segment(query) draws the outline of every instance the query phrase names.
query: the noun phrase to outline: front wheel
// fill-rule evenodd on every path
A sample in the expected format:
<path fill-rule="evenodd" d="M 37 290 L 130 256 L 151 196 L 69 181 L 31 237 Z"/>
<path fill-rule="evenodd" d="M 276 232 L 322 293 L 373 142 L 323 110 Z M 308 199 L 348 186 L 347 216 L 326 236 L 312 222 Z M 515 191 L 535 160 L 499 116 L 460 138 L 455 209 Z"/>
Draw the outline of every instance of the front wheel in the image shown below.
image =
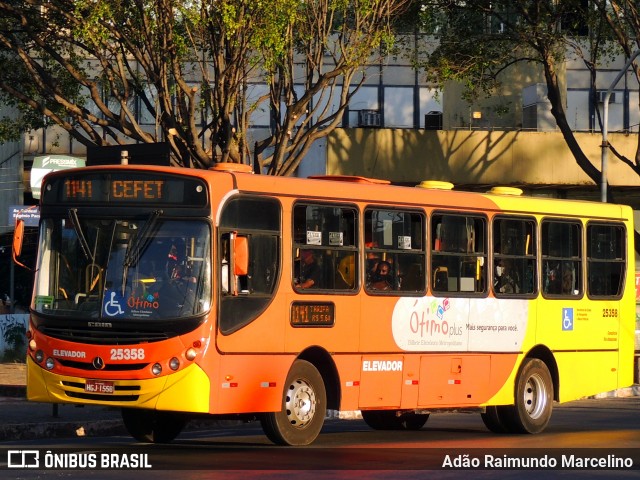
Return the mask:
<path fill-rule="evenodd" d="M 517 380 L 515 391 L 515 405 L 501 408 L 506 409 L 504 419 L 510 430 L 515 433 L 529 433 L 533 434 L 542 432 L 549 423 L 552 412 L 554 393 L 551 375 L 545 363 L 538 359 L 533 358 L 525 360 Z"/>
<path fill-rule="evenodd" d="M 287 377 L 283 394 L 282 407 L 280 411 L 267 413 L 261 416 L 261 424 L 264 432 L 271 441 L 279 445 L 303 446 L 311 444 L 318 436 L 323 426 L 327 408 L 326 391 L 322 377 L 313 364 L 303 360 L 295 360 Z"/>
<path fill-rule="evenodd" d="M 183 429 L 187 422 L 186 418 L 181 414 L 170 412 L 150 410 L 122 408 L 122 417 L 125 427 L 131 436 L 140 442 L 157 443 L 168 443 L 175 439 Z"/>

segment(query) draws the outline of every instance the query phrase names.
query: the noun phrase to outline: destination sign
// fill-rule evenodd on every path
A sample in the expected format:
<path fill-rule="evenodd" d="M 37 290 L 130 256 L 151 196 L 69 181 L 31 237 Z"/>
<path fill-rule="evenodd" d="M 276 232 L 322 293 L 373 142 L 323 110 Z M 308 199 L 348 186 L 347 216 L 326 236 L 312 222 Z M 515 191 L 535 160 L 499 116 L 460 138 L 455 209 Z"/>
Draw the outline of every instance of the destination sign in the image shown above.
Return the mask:
<path fill-rule="evenodd" d="M 164 190 L 165 185 L 165 181 L 161 180 L 113 180 L 110 184 L 110 198 L 118 200 L 149 201 L 158 201 L 163 199 L 166 194 Z M 80 200 L 93 199 L 94 180 L 81 180 L 66 180 L 64 186 L 64 195 L 66 199 Z"/>
<path fill-rule="evenodd" d="M 132 173 L 116 172 L 118 173 L 95 174 L 97 173 L 64 175 L 47 178 L 43 190 L 43 202 L 68 204 L 83 203 L 103 203 L 152 204 L 182 206 L 207 206 L 206 188 L 204 182 L 197 179 L 158 174 Z"/>

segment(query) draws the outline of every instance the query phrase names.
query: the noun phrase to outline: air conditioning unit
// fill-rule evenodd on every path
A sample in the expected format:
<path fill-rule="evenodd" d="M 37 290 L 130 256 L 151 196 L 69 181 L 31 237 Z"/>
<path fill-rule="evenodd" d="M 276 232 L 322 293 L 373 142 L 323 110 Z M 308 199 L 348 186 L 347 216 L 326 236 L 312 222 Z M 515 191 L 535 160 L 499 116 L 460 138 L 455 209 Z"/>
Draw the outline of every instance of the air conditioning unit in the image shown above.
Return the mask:
<path fill-rule="evenodd" d="M 425 116 L 425 130 L 442 130 L 443 113 L 439 111 L 429 111 Z"/>
<path fill-rule="evenodd" d="M 381 119 L 381 115 L 379 111 L 375 110 L 360 110 L 358 117 L 358 127 L 380 127 L 382 123 Z"/>
<path fill-rule="evenodd" d="M 600 90 L 602 91 L 596 91 L 597 95 L 597 102 L 600 103 L 604 103 L 607 91 Z M 612 92 L 610 96 L 609 102 L 610 104 L 615 103 L 616 103 L 616 93 Z"/>

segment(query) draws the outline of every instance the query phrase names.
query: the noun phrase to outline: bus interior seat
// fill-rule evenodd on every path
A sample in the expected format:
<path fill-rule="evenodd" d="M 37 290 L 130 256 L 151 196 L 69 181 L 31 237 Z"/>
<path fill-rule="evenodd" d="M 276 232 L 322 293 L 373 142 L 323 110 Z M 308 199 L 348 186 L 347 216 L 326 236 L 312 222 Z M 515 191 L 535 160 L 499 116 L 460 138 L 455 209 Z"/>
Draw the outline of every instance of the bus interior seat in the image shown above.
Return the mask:
<path fill-rule="evenodd" d="M 337 270 L 336 279 L 336 288 L 345 289 L 353 289 L 355 285 L 355 259 L 354 255 L 348 255 L 341 259 L 338 266 Z"/>
<path fill-rule="evenodd" d="M 435 267 L 433 275 L 433 290 L 438 291 L 449 291 L 448 272 L 448 268 L 444 266 Z"/>

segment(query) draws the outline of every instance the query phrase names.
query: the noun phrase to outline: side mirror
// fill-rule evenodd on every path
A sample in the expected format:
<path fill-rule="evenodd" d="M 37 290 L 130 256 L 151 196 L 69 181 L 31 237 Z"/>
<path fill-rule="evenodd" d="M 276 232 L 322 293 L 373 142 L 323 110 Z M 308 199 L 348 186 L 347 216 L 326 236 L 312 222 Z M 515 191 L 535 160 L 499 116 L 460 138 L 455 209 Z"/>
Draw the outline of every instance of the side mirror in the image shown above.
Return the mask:
<path fill-rule="evenodd" d="M 19 261 L 19 257 L 21 256 L 22 252 L 24 237 L 25 221 L 18 219 L 16 222 L 14 232 L 12 247 L 12 254 L 13 262 L 18 265 L 28 270 L 32 270 L 31 268 Z"/>
<path fill-rule="evenodd" d="M 233 249 L 234 261 L 233 263 L 234 267 L 234 275 L 247 275 L 249 266 L 249 253 L 248 238 L 244 236 L 235 236 L 234 239 Z"/>
<path fill-rule="evenodd" d="M 14 262 L 18 263 L 17 258 L 21 256 L 22 251 L 24 235 L 24 230 L 25 226 L 24 221 L 20 219 L 16 221 L 13 239 L 13 243 L 12 248 L 13 258 Z"/>
<path fill-rule="evenodd" d="M 229 266 L 230 277 L 229 282 L 230 287 L 229 291 L 234 296 L 238 295 L 239 291 L 239 284 L 238 277 L 248 275 L 249 263 L 249 252 L 248 237 L 244 236 L 238 236 L 237 232 L 234 231 L 229 234 L 230 245 Z"/>

